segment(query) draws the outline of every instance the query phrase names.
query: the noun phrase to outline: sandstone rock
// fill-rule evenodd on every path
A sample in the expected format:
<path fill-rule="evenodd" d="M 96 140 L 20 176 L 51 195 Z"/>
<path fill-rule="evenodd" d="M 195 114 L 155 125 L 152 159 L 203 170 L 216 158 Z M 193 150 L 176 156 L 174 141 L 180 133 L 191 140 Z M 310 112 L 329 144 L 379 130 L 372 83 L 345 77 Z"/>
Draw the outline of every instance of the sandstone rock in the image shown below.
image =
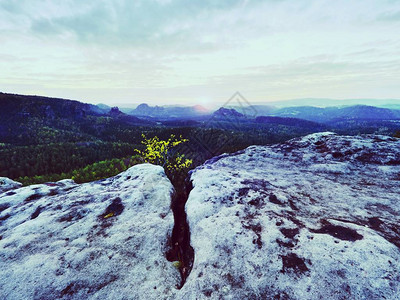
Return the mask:
<path fill-rule="evenodd" d="M 184 299 L 399 299 L 400 287 L 400 140 L 381 136 L 343 137 L 328 133 L 320 133 L 272 146 L 253 146 L 236 154 L 216 157 L 193 171 L 191 177 L 194 187 L 189 196 L 186 208 L 191 234 L 191 244 L 195 251 L 194 267 L 179 295 Z"/>
<path fill-rule="evenodd" d="M 22 184 L 18 182 L 17 182 L 5 177 L 0 177 L 0 194 L 7 191 L 14 189 L 16 189 L 22 186 Z"/>
<path fill-rule="evenodd" d="M 398 299 L 400 289 L 400 139 L 381 136 L 343 137 L 328 133 L 319 133 L 271 146 L 253 146 L 234 154 L 215 157 L 193 171 L 191 175 L 193 186 L 186 207 L 195 257 L 193 268 L 182 290 L 175 289 L 180 282 L 179 271 L 173 266 L 181 264 L 166 261 L 166 254 L 174 220 L 170 207 L 173 188 L 161 167 L 145 164 L 135 166 L 115 177 L 101 181 L 79 185 L 70 180 L 26 187 L 0 193 L 0 298 L 11 299 L 302 299 Z"/>
<path fill-rule="evenodd" d="M 161 167 L 148 164 L 135 166 L 115 177 L 101 181 L 79 185 L 70 180 L 21 188 L 10 194 L 4 193 L 0 195 L 0 299 L 161 299 L 172 298 L 180 279 L 178 270 L 165 259 L 167 243 L 173 227 L 173 216 L 170 206 L 173 188 Z"/>

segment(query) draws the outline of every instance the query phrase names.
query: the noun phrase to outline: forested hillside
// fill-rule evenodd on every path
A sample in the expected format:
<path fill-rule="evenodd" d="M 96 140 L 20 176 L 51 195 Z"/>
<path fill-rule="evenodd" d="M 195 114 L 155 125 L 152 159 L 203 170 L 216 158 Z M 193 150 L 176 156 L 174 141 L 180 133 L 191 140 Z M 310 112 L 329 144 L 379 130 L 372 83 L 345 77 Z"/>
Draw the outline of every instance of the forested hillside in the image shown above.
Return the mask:
<path fill-rule="evenodd" d="M 35 96 L 25 96 L 0 93 L 0 176 L 18 180 L 26 184 L 30 183 L 50 181 L 73 177 L 80 182 L 99 179 L 114 175 L 139 161 L 135 151 L 143 149 L 142 134 L 149 138 L 156 136 L 165 141 L 172 134 L 188 139 L 188 143 L 178 146 L 176 151 L 184 153 L 194 161 L 192 167 L 196 167 L 211 157 L 227 152 L 234 152 L 252 145 L 264 145 L 286 141 L 294 137 L 321 131 L 333 131 L 343 134 L 373 133 L 395 135 L 400 129 L 400 120 L 393 119 L 396 115 L 388 110 L 361 107 L 343 110 L 342 115 L 362 110 L 364 118 L 369 115 L 370 119 L 341 118 L 333 120 L 328 118 L 322 123 L 290 117 L 281 117 L 263 116 L 252 118 L 232 109 L 221 108 L 211 115 L 196 119 L 186 118 L 176 119 L 175 115 L 168 119 L 163 114 L 163 119 L 158 121 L 150 118 L 144 119 L 121 112 L 116 106 L 108 110 L 76 101 Z M 296 112 L 303 112 L 296 115 L 311 115 L 318 120 L 328 113 L 328 109 L 293 108 L 280 111 L 284 114 L 292 115 Z M 371 119 L 374 112 L 385 119 L 381 120 Z M 332 111 L 337 115 L 337 109 Z"/>

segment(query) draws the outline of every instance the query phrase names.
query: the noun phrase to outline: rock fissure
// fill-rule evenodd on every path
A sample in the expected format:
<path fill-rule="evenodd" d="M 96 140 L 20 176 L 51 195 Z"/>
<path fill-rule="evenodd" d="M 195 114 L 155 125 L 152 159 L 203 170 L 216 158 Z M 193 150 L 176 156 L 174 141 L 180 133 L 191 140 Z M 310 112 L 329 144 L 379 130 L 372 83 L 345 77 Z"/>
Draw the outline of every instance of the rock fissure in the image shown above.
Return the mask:
<path fill-rule="evenodd" d="M 169 242 L 170 246 L 166 254 L 167 261 L 177 261 L 178 263 L 177 268 L 179 269 L 181 277 L 181 281 L 177 288 L 181 289 L 190 273 L 193 265 L 194 257 L 194 250 L 190 244 L 190 231 L 185 210 L 185 205 L 187 201 L 189 194 L 192 189 L 192 185 L 190 181 L 190 175 L 184 181 L 172 183 L 175 189 L 175 191 L 172 198 L 171 207 L 173 211 L 174 219 L 174 225 L 171 237 Z"/>

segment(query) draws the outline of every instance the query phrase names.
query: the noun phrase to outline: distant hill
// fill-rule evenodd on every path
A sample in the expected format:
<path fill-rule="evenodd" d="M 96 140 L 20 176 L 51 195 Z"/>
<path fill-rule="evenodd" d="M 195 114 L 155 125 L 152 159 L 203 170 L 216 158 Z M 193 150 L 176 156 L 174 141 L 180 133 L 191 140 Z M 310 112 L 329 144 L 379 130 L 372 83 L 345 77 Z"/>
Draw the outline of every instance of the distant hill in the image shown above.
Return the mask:
<path fill-rule="evenodd" d="M 250 108 L 251 109 L 253 110 L 255 115 L 257 116 L 261 116 L 270 115 L 279 108 L 276 107 L 271 105 L 251 105 Z"/>
<path fill-rule="evenodd" d="M 127 124 L 135 125 L 137 124 L 141 125 L 145 124 L 147 125 L 151 125 L 155 124 L 154 122 L 146 120 L 143 120 L 137 117 L 130 115 L 127 114 L 123 112 L 117 107 L 112 107 L 108 113 L 107 115 L 111 117 L 115 120 L 121 121 Z"/>
<path fill-rule="evenodd" d="M 35 96 L 29 96 L 0 93 L 0 143 L 22 145 L 103 140 L 112 142 L 120 139 L 134 143 L 141 139 L 142 132 L 148 130 L 155 132 L 164 126 L 169 127 L 207 128 L 243 132 L 259 136 L 265 136 L 272 134 L 290 137 L 322 130 L 328 130 L 346 134 L 374 133 L 385 134 L 393 134 L 400 129 L 400 110 L 362 105 L 334 107 L 324 107 L 302 106 L 279 108 L 266 105 L 255 105 L 237 109 L 222 107 L 212 113 L 201 106 L 151 106 L 144 103 L 126 113 L 121 108 L 108 106 L 104 104 L 92 105 L 73 100 Z M 256 138 L 251 143 L 259 143 Z"/>
<path fill-rule="evenodd" d="M 356 99 L 342 99 L 320 98 L 298 98 L 300 99 L 295 99 L 276 101 L 268 102 L 267 104 L 263 103 L 252 103 L 258 105 L 264 105 L 280 107 L 308 106 L 324 107 L 341 106 L 346 106 L 363 105 L 379 107 L 387 108 L 391 108 L 391 106 L 395 106 L 400 107 L 400 99 L 362 99 L 364 98 Z"/>
<path fill-rule="evenodd" d="M 343 120 L 393 120 L 400 119 L 400 110 L 395 110 L 363 105 L 355 105 L 357 106 L 337 107 L 328 107 L 324 108 L 308 106 L 298 107 L 290 107 L 279 109 L 273 112 L 271 115 L 283 117 L 292 117 L 317 122 L 326 123 Z"/>
<path fill-rule="evenodd" d="M 322 130 L 326 130 L 327 126 L 316 122 L 295 118 L 290 118 L 266 116 L 261 116 L 254 119 L 258 123 L 269 124 L 273 124 L 289 126 L 300 127 L 307 129 L 312 129 L 317 131 Z"/>
<path fill-rule="evenodd" d="M 96 105 L 100 111 L 104 112 L 102 113 L 108 113 L 106 112 L 110 111 L 111 107 L 105 104 L 101 103 L 100 103 Z"/>
<path fill-rule="evenodd" d="M 245 116 L 244 114 L 240 113 L 236 110 L 231 108 L 231 109 L 223 107 L 221 107 L 213 113 L 213 117 L 222 118 L 244 118 Z"/>
<path fill-rule="evenodd" d="M 21 145 L 63 141 L 61 142 L 67 142 L 81 140 L 92 140 L 94 136 L 101 136 L 103 131 L 115 126 L 140 125 L 145 125 L 150 123 L 148 121 L 121 113 L 117 115 L 109 114 L 104 112 L 104 106 L 102 107 L 73 100 L 35 96 L 29 96 L 12 94 L 0 93 L 0 142 L 6 143 L 23 144 Z"/>
<path fill-rule="evenodd" d="M 400 110 L 376 107 L 372 106 L 360 105 L 340 107 L 325 107 L 325 108 L 310 106 L 302 106 L 279 108 L 275 108 L 271 106 L 256 105 L 251 107 L 256 110 L 257 122 L 273 122 L 294 123 L 295 121 L 300 125 L 300 121 L 303 120 L 319 123 L 330 123 L 338 121 L 353 120 L 400 120 Z M 222 107 L 213 113 L 213 116 L 224 117 L 237 117 L 242 118 L 246 116 L 235 109 Z M 272 118 L 273 117 L 280 117 L 278 118 Z M 267 116 L 270 118 L 264 118 Z"/>
<path fill-rule="evenodd" d="M 4 118 L 13 119 L 22 117 L 55 118 L 81 118 L 87 115 L 98 115 L 102 113 L 102 110 L 97 106 L 73 100 L 35 96 L 29 96 L 12 94 L 0 93 L 0 103 L 1 105 L 0 116 Z"/>
<path fill-rule="evenodd" d="M 205 108 L 199 105 L 191 106 L 149 106 L 147 103 L 143 103 L 139 105 L 134 109 L 130 111 L 129 110 L 129 114 L 135 116 L 148 117 L 162 119 L 183 118 L 187 118 L 203 116 L 209 114 L 209 111 Z"/>

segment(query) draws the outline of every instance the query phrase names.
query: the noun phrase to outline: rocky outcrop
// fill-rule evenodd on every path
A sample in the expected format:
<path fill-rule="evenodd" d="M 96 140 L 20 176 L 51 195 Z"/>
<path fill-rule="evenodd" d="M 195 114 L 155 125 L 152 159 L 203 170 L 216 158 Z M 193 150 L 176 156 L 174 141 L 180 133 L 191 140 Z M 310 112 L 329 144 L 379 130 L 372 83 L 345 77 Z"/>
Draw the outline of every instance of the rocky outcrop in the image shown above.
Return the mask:
<path fill-rule="evenodd" d="M 135 166 L 115 177 L 101 181 L 79 185 L 70 180 L 21 188 L 0 194 L 0 299 L 159 299 L 172 298 L 180 279 L 179 272 L 165 257 L 174 221 L 170 205 L 173 188 L 161 167 L 148 164 Z"/>
<path fill-rule="evenodd" d="M 213 158 L 191 173 L 192 188 L 186 206 L 187 219 L 190 227 L 190 243 L 194 250 L 193 267 L 182 288 L 180 273 L 175 267 L 183 263 L 167 261 L 176 247 L 171 241 L 174 222 L 170 201 L 177 198 L 161 167 L 145 164 L 135 166 L 115 177 L 96 182 L 79 185 L 70 180 L 25 187 L 4 178 L 0 193 L 0 294 L 2 299 L 273 299 L 398 299 L 400 289 L 400 140 L 382 136 L 343 137 L 328 133 L 319 133 L 271 146 L 253 146 L 237 153 Z M 175 224 L 175 233 L 187 232 L 182 222 Z M 174 207 L 175 214 L 184 213 Z M 181 258 L 188 253 L 178 253 Z M 174 236 L 179 243 L 182 238 Z"/>
<path fill-rule="evenodd" d="M 14 181 L 6 177 L 0 177 L 0 193 L 1 193 L 14 189 L 21 187 L 22 185 L 21 183 Z"/>
<path fill-rule="evenodd" d="M 343 137 L 328 133 L 318 133 L 284 143 L 267 147 L 253 146 L 235 154 L 216 157 L 193 171 L 191 178 L 194 186 L 186 205 L 187 216 L 191 232 L 191 243 L 195 252 L 194 267 L 179 295 L 185 299 L 399 299 L 400 289 L 400 140 L 381 136 Z"/>

